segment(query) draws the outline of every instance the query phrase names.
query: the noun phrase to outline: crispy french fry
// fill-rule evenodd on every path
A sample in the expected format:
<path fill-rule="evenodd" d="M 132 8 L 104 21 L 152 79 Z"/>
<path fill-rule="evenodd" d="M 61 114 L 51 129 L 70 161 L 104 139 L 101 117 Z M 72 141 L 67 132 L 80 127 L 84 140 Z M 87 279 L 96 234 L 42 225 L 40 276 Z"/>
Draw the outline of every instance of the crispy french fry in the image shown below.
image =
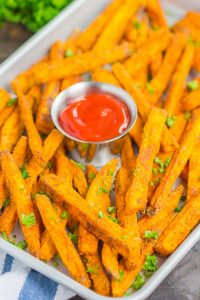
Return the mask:
<path fill-rule="evenodd" d="M 7 119 L 12 113 L 14 110 L 16 106 L 15 104 L 10 106 L 5 106 L 4 108 L 0 113 L 0 128 L 2 127 Z"/>
<path fill-rule="evenodd" d="M 198 89 L 193 91 L 187 95 L 185 96 L 187 97 L 183 98 L 182 102 L 183 108 L 185 111 L 190 111 L 198 107 L 199 105 L 200 107 L 200 89 Z"/>
<path fill-rule="evenodd" d="M 190 157 L 189 163 L 188 182 L 187 200 L 191 200 L 192 202 L 192 198 L 199 195 L 200 193 L 200 168 L 199 157 L 200 137 L 198 137 L 195 147 L 194 147 Z"/>
<path fill-rule="evenodd" d="M 161 6 L 159 1 L 157 0 L 150 0 L 148 1 L 147 2 L 147 11 L 153 25 L 162 27 L 166 28 L 168 27 L 164 12 Z"/>
<path fill-rule="evenodd" d="M 86 176 L 88 183 L 88 185 L 90 185 L 96 176 L 98 172 L 96 168 L 92 165 L 87 165 L 86 168 Z"/>
<path fill-rule="evenodd" d="M 166 203 L 166 200 L 173 185 L 176 180 L 181 173 L 189 158 L 195 145 L 196 140 L 200 133 L 200 110 L 198 109 L 192 113 L 192 115 L 189 121 L 184 134 L 181 140 L 180 146 L 173 156 L 169 166 L 166 171 L 166 172 L 151 201 L 151 207 L 158 210 Z"/>
<path fill-rule="evenodd" d="M 135 45 L 137 48 L 143 45 L 147 39 L 148 35 L 148 30 L 149 32 L 148 25 L 148 19 L 147 15 L 144 15 L 140 23 L 138 30 L 138 35 L 136 40 L 135 41 Z M 138 25 L 135 26 L 138 27 Z"/>
<path fill-rule="evenodd" d="M 189 168 L 189 164 L 187 163 L 183 169 L 180 176 L 181 176 L 181 179 L 186 183 L 188 183 L 188 178 Z"/>
<path fill-rule="evenodd" d="M 64 139 L 64 143 L 68 151 L 70 152 L 75 148 L 76 144 L 74 140 L 70 139 L 65 137 Z"/>
<path fill-rule="evenodd" d="M 163 93 L 166 89 L 169 82 L 176 66 L 181 56 L 186 41 L 185 37 L 181 34 L 177 34 L 173 36 L 171 44 L 168 47 L 162 63 L 155 77 L 150 81 L 150 85 L 151 89 L 149 89 L 149 91 L 153 91 L 151 93 L 147 91 L 146 90 L 145 95 L 150 103 L 155 104 L 159 99 Z M 174 49 L 176 49 L 176 52 L 174 52 Z"/>
<path fill-rule="evenodd" d="M 64 137 L 61 133 L 54 129 L 49 135 L 44 142 L 44 148 L 45 160 L 46 162 L 45 167 L 48 162 L 53 156 L 55 152 L 61 143 Z M 44 167 L 39 166 L 35 157 L 31 157 L 33 158 L 28 162 L 27 167 L 27 171 L 29 175 L 29 176 L 26 180 L 26 187 L 29 192 L 31 192 L 32 188 L 36 181 L 38 176 L 41 174 L 44 169 Z"/>
<path fill-rule="evenodd" d="M 158 108 L 153 108 L 150 113 L 147 122 L 144 127 L 143 137 L 138 156 L 136 161 L 135 174 L 133 178 L 132 182 L 127 192 L 125 200 L 126 202 L 126 215 L 131 215 L 129 214 L 135 213 L 140 210 L 144 210 L 146 208 L 148 192 L 149 183 L 151 178 L 153 163 L 155 157 L 159 151 L 160 146 L 160 142 L 164 127 L 167 115 L 165 111 Z"/>
<path fill-rule="evenodd" d="M 164 29 L 161 29 L 153 35 L 148 39 L 146 41 L 125 63 L 125 66 L 128 72 L 132 77 L 137 76 L 138 72 L 144 67 L 148 65 L 152 58 L 154 56 L 163 51 L 167 48 L 171 38 L 170 32 Z"/>
<path fill-rule="evenodd" d="M 156 56 L 155 55 L 152 59 L 150 63 L 149 69 L 150 67 L 150 73 L 153 79 L 156 76 L 162 64 L 163 60 L 163 53 L 162 52 L 158 53 Z"/>
<path fill-rule="evenodd" d="M 143 130 L 144 124 L 140 116 L 138 116 L 138 117 L 135 124 L 129 132 L 129 134 L 134 141 L 139 147 L 141 143 Z"/>
<path fill-rule="evenodd" d="M 57 175 L 62 177 L 65 178 L 66 184 L 72 186 L 72 177 L 71 164 L 69 160 L 66 156 L 65 154 L 65 150 L 63 144 L 61 144 L 56 152 L 55 156 L 56 164 L 56 173 Z"/>
<path fill-rule="evenodd" d="M 152 105 L 146 100 L 144 96 L 139 89 L 135 86 L 133 81 L 122 64 L 118 63 L 117 63 L 113 65 L 113 71 L 120 83 L 132 96 L 135 101 L 138 108 L 139 113 L 142 119 L 145 121 L 152 107 Z M 167 151 L 168 148 L 178 148 L 178 145 L 176 141 L 173 136 L 165 126 L 162 139 L 161 144 L 163 148 Z"/>
<path fill-rule="evenodd" d="M 115 155 L 120 153 L 122 148 L 123 142 L 123 138 L 119 138 L 121 139 L 118 139 L 114 141 L 111 143 L 110 144 L 110 148 L 112 153 L 115 154 Z"/>
<path fill-rule="evenodd" d="M 122 165 L 125 169 L 126 168 L 131 171 L 132 170 L 134 169 L 136 163 L 136 159 L 134 151 L 134 148 L 132 146 L 130 137 L 127 134 L 123 140 L 123 145 L 121 151 L 121 159 Z"/>
<path fill-rule="evenodd" d="M 98 38 L 96 44 L 95 44 L 93 49 L 96 51 L 108 49 L 111 49 L 119 43 L 123 36 L 127 26 L 132 17 L 144 1 L 138 0 L 134 1 L 134 3 L 130 0 L 126 0 L 119 8 L 115 14 L 104 29 Z"/>
<path fill-rule="evenodd" d="M 179 113 L 181 110 L 181 100 L 180 102 L 184 89 L 184 85 L 186 81 L 189 72 L 192 66 L 195 50 L 194 46 L 192 43 L 188 43 L 183 54 L 174 74 L 172 78 L 172 83 L 165 103 L 165 107 L 169 114 L 169 115 L 173 115 Z"/>
<path fill-rule="evenodd" d="M 97 145 L 95 144 L 90 144 L 90 145 L 87 155 L 87 161 L 90 162 L 92 161 L 96 153 Z"/>
<path fill-rule="evenodd" d="M 28 93 L 27 96 L 33 99 L 34 100 L 30 102 L 33 102 L 33 112 L 35 113 L 37 110 L 41 100 L 41 87 L 39 86 L 33 86 Z"/>
<path fill-rule="evenodd" d="M 141 237 L 145 237 L 144 236 L 145 231 L 155 231 L 159 233 L 160 234 L 163 230 L 163 223 L 165 223 L 165 227 L 167 228 L 172 218 L 173 212 L 175 217 L 176 213 L 174 211 L 178 204 L 179 204 L 181 195 L 183 194 L 184 188 L 181 184 L 175 190 L 171 192 L 168 198 L 168 200 L 166 204 L 163 208 L 163 209 L 156 213 L 155 215 L 151 216 L 145 216 L 140 220 L 138 224 Z"/>
<path fill-rule="evenodd" d="M 9 93 L 5 90 L 1 88 L 0 89 L 0 116 L 1 114 L 1 113 L 6 106 L 11 97 Z"/>
<path fill-rule="evenodd" d="M 83 158 L 85 158 L 87 155 L 89 148 L 90 145 L 88 143 L 84 143 L 80 142 L 82 143 L 77 142 L 77 148 L 79 152 L 79 155 Z"/>
<path fill-rule="evenodd" d="M 66 89 L 72 85 L 81 81 L 81 77 L 79 76 L 72 76 L 74 77 L 70 77 L 63 80 L 61 86 L 61 91 L 65 90 Z"/>
<path fill-rule="evenodd" d="M 194 59 L 193 66 L 196 70 L 196 71 L 200 72 L 200 48 L 197 48 L 195 51 Z"/>
<path fill-rule="evenodd" d="M 36 128 L 33 117 L 31 109 L 28 102 L 27 101 L 27 97 L 20 91 L 18 87 L 14 84 L 13 87 L 18 97 L 18 99 L 20 110 L 21 117 L 24 124 L 26 128 L 29 139 L 29 145 L 31 150 L 39 165 L 41 165 L 41 166 L 45 164 L 45 159 L 44 154 L 41 137 L 40 136 Z"/>
<path fill-rule="evenodd" d="M 40 179 L 40 187 L 46 192 L 53 197 L 54 200 L 59 203 L 64 202 L 68 211 L 75 219 L 79 221 L 81 225 L 94 234 L 127 259 L 129 264 L 129 267 L 133 268 L 135 265 L 135 257 L 137 257 L 135 250 L 135 242 L 139 239 L 135 239 L 131 232 L 121 227 L 117 224 L 110 220 L 107 216 L 103 216 L 103 218 L 98 218 L 98 210 L 88 205 L 84 199 L 74 190 L 69 188 L 68 190 L 63 190 L 63 184 L 60 180 L 58 183 L 58 179 L 53 173 L 47 176 Z M 112 239 L 109 237 L 112 236 Z M 123 237 L 126 236 L 126 239 Z"/>
<path fill-rule="evenodd" d="M 186 17 L 190 22 L 194 24 L 194 26 L 198 28 L 200 31 L 200 16 L 199 12 L 192 11 L 188 11 L 190 12 L 187 12 Z"/>
<path fill-rule="evenodd" d="M 92 80 L 99 82 L 107 83 L 115 85 L 119 87 L 120 87 L 120 85 L 116 78 L 115 77 L 112 73 L 111 71 L 104 69 L 99 69 L 95 70 L 92 74 Z"/>
<path fill-rule="evenodd" d="M 43 63 L 32 70 L 31 74 L 27 74 L 25 72 L 15 79 L 13 84 L 17 85 L 24 92 L 31 88 L 32 86 L 54 80 L 64 79 L 71 76 L 79 75 L 98 68 L 107 64 L 122 60 L 129 57 L 134 52 L 133 46 L 129 44 L 124 44 L 126 45 L 117 46 L 111 50 L 97 51 L 92 51 L 81 54 L 71 58 L 67 58 L 60 61 L 56 60 L 48 63 Z"/>
<path fill-rule="evenodd" d="M 84 173 L 82 167 L 85 167 L 80 164 L 76 163 L 76 162 L 71 160 L 70 163 L 70 165 L 72 173 L 73 184 L 74 186 L 77 190 L 81 196 L 85 198 L 86 194 L 87 194 L 88 188 L 87 181 Z"/>
<path fill-rule="evenodd" d="M 2 168 L 5 175 L 9 190 L 11 194 L 12 201 L 16 204 L 17 212 L 23 233 L 28 245 L 30 252 L 34 255 L 38 257 L 40 249 L 40 237 L 38 224 L 36 222 L 32 201 L 29 194 L 26 190 L 24 181 L 16 163 L 13 158 L 9 151 L 2 151 L 1 156 Z M 32 222 L 30 224 L 25 222 L 25 218 L 31 218 Z"/>
<path fill-rule="evenodd" d="M 0 135 L 0 150 L 6 150 L 12 151 L 13 148 L 20 137 L 22 133 L 24 126 L 22 120 L 21 122 L 20 114 L 18 108 L 15 108 L 15 109 L 5 122 L 3 126 L 2 127 Z"/>
<path fill-rule="evenodd" d="M 187 122 L 186 117 L 184 113 L 181 113 L 175 116 L 175 121 L 174 126 L 169 129 L 169 130 L 173 135 L 177 142 L 179 143 L 180 140 L 182 135 L 184 132 Z"/>
<path fill-rule="evenodd" d="M 173 220 L 167 228 L 163 233 L 159 239 L 158 242 L 155 247 L 156 252 L 157 252 L 162 255 L 165 256 L 169 255 L 176 250 L 176 249 L 183 241 L 188 235 L 192 229 L 196 226 L 200 219 L 200 197 L 198 194 L 198 196 L 191 199 L 191 201 L 187 202 L 181 211 Z"/>
<path fill-rule="evenodd" d="M 80 34 L 76 41 L 76 46 L 84 51 L 86 51 L 90 50 L 96 41 L 96 40 L 101 33 L 102 31 L 113 16 L 116 11 L 119 7 L 124 1 L 125 0 L 115 0 L 111 2 L 111 3 L 85 30 Z"/>
<path fill-rule="evenodd" d="M 73 278 L 84 285 L 90 288 L 90 281 L 88 275 L 82 262 L 72 242 L 68 236 L 66 230 L 60 222 L 60 218 L 54 209 L 48 197 L 44 195 L 36 195 L 36 202 L 44 223 L 47 230 L 65 266 L 68 270 Z"/>

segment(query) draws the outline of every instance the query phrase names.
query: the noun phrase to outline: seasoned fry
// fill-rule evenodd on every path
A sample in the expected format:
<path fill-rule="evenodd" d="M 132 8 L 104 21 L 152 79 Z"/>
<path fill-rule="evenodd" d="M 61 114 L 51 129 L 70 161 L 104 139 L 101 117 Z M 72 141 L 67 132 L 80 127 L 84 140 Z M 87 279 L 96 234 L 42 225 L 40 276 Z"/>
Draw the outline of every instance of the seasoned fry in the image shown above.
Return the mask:
<path fill-rule="evenodd" d="M 167 228 L 163 233 L 158 241 L 158 242 L 155 247 L 156 252 L 164 256 L 166 256 L 172 253 L 188 235 L 192 229 L 196 226 L 200 219 L 200 197 L 199 195 L 196 197 L 192 198 L 192 200 L 185 204 L 183 208 L 180 212 L 173 220 Z"/>
<path fill-rule="evenodd" d="M 66 156 L 65 154 L 65 150 L 63 144 L 61 144 L 58 149 L 55 155 L 56 165 L 56 174 L 64 178 L 66 182 L 66 185 L 68 185 L 72 186 L 72 177 L 71 164 L 69 160 Z"/>
<path fill-rule="evenodd" d="M 1 112 L 0 113 L 0 128 L 1 128 L 7 119 L 12 113 L 14 110 L 16 106 L 14 103 L 13 105 L 9 106 L 5 106 Z"/>
<path fill-rule="evenodd" d="M 79 36 L 76 41 L 76 46 L 84 51 L 87 51 L 91 49 L 99 35 L 100 35 L 102 31 L 113 16 L 119 7 L 124 1 L 125 0 L 113 0 L 109 6 L 88 26 Z"/>
<path fill-rule="evenodd" d="M 187 95 L 186 96 L 182 101 L 183 109 L 186 111 L 190 111 L 198 107 L 199 105 L 200 107 L 200 89 L 196 89 L 198 90 L 195 90 L 191 92 Z"/>
<path fill-rule="evenodd" d="M 72 242 L 68 236 L 64 227 L 60 222 L 60 217 L 53 208 L 51 204 L 50 200 L 47 196 L 43 195 L 36 195 L 36 202 L 44 223 L 47 230 L 52 239 L 61 258 L 65 266 L 68 270 L 74 279 L 86 286 L 90 288 L 90 281 L 83 264 Z"/>
<path fill-rule="evenodd" d="M 169 130 L 173 135 L 177 142 L 179 143 L 180 139 L 181 139 L 182 135 L 184 132 L 187 122 L 187 121 L 186 117 L 184 113 L 181 113 L 175 116 L 175 122 L 174 124 Z"/>
<path fill-rule="evenodd" d="M 165 107 L 169 114 L 169 115 L 173 115 L 179 113 L 181 110 L 181 97 L 183 93 L 184 89 L 184 85 L 186 81 L 189 72 L 192 66 L 193 61 L 194 57 L 194 53 L 195 49 L 193 44 L 192 43 L 188 43 L 183 54 L 174 74 L 172 78 L 172 83 L 165 103 Z"/>
<path fill-rule="evenodd" d="M 142 119 L 145 121 L 152 107 L 149 102 L 145 99 L 144 95 L 141 92 L 134 84 L 131 78 L 124 67 L 119 63 L 113 65 L 113 71 L 120 83 L 132 96 L 135 101 L 138 108 L 139 113 Z M 178 148 L 178 145 L 171 133 L 169 132 L 167 128 L 164 128 L 164 131 L 162 141 L 161 140 L 162 147 L 168 151 L 167 148 L 171 147 L 172 148 Z"/>
<path fill-rule="evenodd" d="M 117 86 L 120 87 L 120 85 L 116 78 L 115 77 L 112 73 L 112 72 L 109 71 L 105 69 L 99 69 L 95 70 L 92 74 L 92 78 L 94 81 L 106 83 L 112 84 Z"/>
<path fill-rule="evenodd" d="M 134 141 L 137 145 L 138 146 L 140 146 L 141 143 L 143 130 L 144 124 L 140 116 L 138 116 L 135 124 L 129 132 L 129 134 Z"/>
<path fill-rule="evenodd" d="M 70 152 L 75 148 L 76 144 L 74 140 L 70 139 L 65 137 L 64 139 L 64 143 L 68 151 Z"/>
<path fill-rule="evenodd" d="M 86 168 L 86 176 L 88 183 L 88 185 L 90 185 L 96 176 L 98 172 L 96 168 L 92 165 L 87 165 Z"/>
<path fill-rule="evenodd" d="M 77 148 L 79 152 L 79 155 L 83 158 L 85 158 L 87 155 L 89 148 L 90 145 L 88 143 L 84 143 L 80 142 L 82 143 L 77 142 Z"/>
<path fill-rule="evenodd" d="M 112 153 L 116 155 L 120 153 L 122 148 L 123 142 L 123 138 L 119 138 L 121 139 L 118 139 L 110 143 L 110 148 Z"/>
<path fill-rule="evenodd" d="M 53 197 L 56 202 L 64 202 L 68 211 L 73 217 L 79 221 L 81 225 L 101 239 L 111 247 L 127 259 L 130 267 L 133 268 L 135 264 L 135 258 L 137 256 L 134 250 L 135 248 L 135 239 L 131 232 L 128 231 L 112 221 L 106 216 L 104 216 L 101 218 L 98 217 L 98 210 L 89 206 L 81 196 L 74 190 L 69 188 L 67 192 L 63 190 L 63 183 L 59 182 L 57 177 L 53 173 L 47 176 L 40 179 L 40 185 L 42 189 Z M 122 238 L 126 235 L 127 239 Z M 112 239 L 109 237 L 112 236 Z"/>
<path fill-rule="evenodd" d="M 16 204 L 17 212 L 23 233 L 28 245 L 30 252 L 34 255 L 38 257 L 40 249 L 40 241 L 39 228 L 36 222 L 32 201 L 29 194 L 26 190 L 24 181 L 16 163 L 13 158 L 9 151 L 2 151 L 1 156 L 2 168 L 5 175 L 7 184 L 10 191 L 12 200 Z M 28 217 L 31 221 L 26 220 Z"/>
<path fill-rule="evenodd" d="M 197 48 L 195 52 L 193 66 L 196 70 L 196 71 L 200 72 L 200 48 Z"/>
<path fill-rule="evenodd" d="M 0 116 L 1 114 L 1 113 L 6 106 L 11 97 L 9 93 L 5 90 L 1 88 L 0 89 Z"/>
<path fill-rule="evenodd" d="M 70 77 L 63 80 L 61 86 L 61 91 L 65 90 L 66 89 L 72 85 L 81 81 L 81 77 L 79 76 L 72 76 L 74 77 Z"/>
<path fill-rule="evenodd" d="M 0 150 L 4 150 L 6 149 L 10 151 L 12 151 L 13 148 L 20 137 L 22 133 L 24 126 L 22 120 L 21 122 L 20 114 L 18 108 L 15 108 L 15 109 L 11 115 L 7 119 L 2 127 L 0 135 Z"/>
<path fill-rule="evenodd" d="M 85 175 L 83 171 L 84 168 L 85 167 L 80 164 L 76 163 L 76 162 L 71 160 L 70 162 L 70 166 L 72 173 L 73 184 L 74 186 L 78 191 L 80 195 L 81 195 L 84 199 L 88 190 L 88 187 Z"/>
<path fill-rule="evenodd" d="M 90 144 L 90 145 L 87 156 L 87 161 L 90 162 L 92 161 L 96 153 L 97 145 L 95 144 Z"/>
<path fill-rule="evenodd" d="M 41 100 L 41 88 L 39 86 L 35 86 L 31 88 L 27 95 L 29 97 L 33 99 L 33 100 L 29 102 L 33 102 L 33 112 L 35 113 L 37 110 Z"/>
<path fill-rule="evenodd" d="M 126 0 L 119 8 L 118 10 L 109 22 L 106 27 L 105 27 L 97 40 L 96 44 L 94 46 L 94 50 L 96 51 L 108 49 L 111 49 L 119 43 L 123 36 L 125 32 L 127 26 L 132 17 L 144 1 L 140 0 L 137 0 L 133 2 L 132 0 Z"/>
<path fill-rule="evenodd" d="M 160 146 L 160 142 L 163 131 L 164 126 L 166 119 L 166 112 L 158 108 L 153 108 L 150 113 L 146 124 L 144 130 L 141 144 L 139 153 L 136 161 L 135 174 L 133 178 L 132 182 L 127 192 L 125 200 L 126 202 L 126 215 L 129 215 L 138 211 L 146 208 L 148 192 L 148 187 L 151 177 L 154 158 L 159 151 Z"/>
<path fill-rule="evenodd" d="M 147 3 L 147 11 L 151 20 L 151 21 L 153 25 L 162 27 L 167 28 L 167 21 L 165 17 L 164 12 L 158 0 L 148 0 Z"/>
<path fill-rule="evenodd" d="M 151 206 L 155 209 L 160 209 L 165 203 L 171 189 L 175 181 L 181 173 L 182 170 L 186 164 L 191 154 L 196 142 L 196 140 L 200 133 L 200 110 L 198 109 L 192 113 L 191 117 L 187 126 L 184 134 L 181 140 L 180 146 L 173 156 L 169 166 L 166 171 L 166 172 L 151 201 Z"/>
<path fill-rule="evenodd" d="M 148 65 L 152 58 L 152 57 L 165 50 L 167 47 L 170 41 L 171 37 L 170 33 L 166 30 L 165 29 L 161 29 L 148 39 L 146 41 L 125 63 L 125 66 L 128 72 L 131 76 L 132 77 L 137 76 L 138 72 L 144 67 Z"/>
<path fill-rule="evenodd" d="M 107 64 L 122 60 L 126 58 L 130 57 L 134 50 L 132 45 L 128 44 L 123 44 L 125 45 L 117 46 L 111 50 L 97 51 L 92 51 L 81 54 L 74 57 L 64 59 L 61 61 L 57 60 L 47 63 L 43 63 L 32 70 L 31 74 L 27 74 L 25 72 L 15 79 L 13 84 L 17 85 L 24 93 L 26 91 L 30 88 L 35 85 L 48 82 L 48 81 L 55 80 L 64 79 L 71 76 L 79 75 L 86 72 L 94 70 L 98 68 Z"/>
<path fill-rule="evenodd" d="M 132 170 L 135 168 L 136 160 L 135 154 L 134 152 L 134 148 L 132 146 L 130 137 L 127 134 L 123 140 L 123 145 L 121 151 L 121 159 L 122 165 L 125 169 L 126 168 L 131 171 Z"/>
<path fill-rule="evenodd" d="M 150 73 L 153 79 L 156 76 L 162 64 L 163 60 L 163 55 L 161 51 L 160 53 L 153 57 L 150 63 L 149 69 L 150 67 Z"/>
<path fill-rule="evenodd" d="M 188 182 L 187 200 L 191 200 L 192 202 L 192 198 L 199 195 L 200 193 L 200 168 L 199 157 L 200 137 L 198 137 L 196 143 L 195 147 L 194 147 L 190 157 L 189 163 Z"/>

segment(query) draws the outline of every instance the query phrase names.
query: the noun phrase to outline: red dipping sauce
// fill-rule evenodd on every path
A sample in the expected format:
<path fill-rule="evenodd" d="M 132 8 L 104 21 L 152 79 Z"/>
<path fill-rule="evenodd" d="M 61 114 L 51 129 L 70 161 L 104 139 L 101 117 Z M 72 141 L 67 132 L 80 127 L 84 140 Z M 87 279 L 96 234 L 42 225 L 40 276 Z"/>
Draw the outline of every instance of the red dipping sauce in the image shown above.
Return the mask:
<path fill-rule="evenodd" d="M 96 142 L 100 142 L 114 138 L 118 136 L 124 132 L 128 127 L 131 119 L 129 110 L 126 104 L 114 96 L 106 93 L 94 93 L 74 99 L 59 116 L 59 123 L 65 132 L 75 138 L 85 141 Z"/>

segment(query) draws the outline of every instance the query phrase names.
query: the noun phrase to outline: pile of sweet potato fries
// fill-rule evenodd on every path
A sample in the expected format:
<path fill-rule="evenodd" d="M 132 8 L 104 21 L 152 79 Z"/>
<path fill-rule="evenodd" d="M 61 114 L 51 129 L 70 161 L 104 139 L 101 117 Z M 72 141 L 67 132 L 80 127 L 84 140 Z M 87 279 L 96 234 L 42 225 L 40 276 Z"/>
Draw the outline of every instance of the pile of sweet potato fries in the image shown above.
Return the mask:
<path fill-rule="evenodd" d="M 12 98 L 7 91 L 0 89 L 0 151 L 1 162 L 0 185 L 0 231 L 5 239 L 12 242 L 11 237 L 15 226 L 19 221 L 25 240 L 17 243 L 18 247 L 25 249 L 27 244 L 30 253 L 40 259 L 48 262 L 58 255 L 72 277 L 77 281 L 103 295 L 121 296 L 138 289 L 144 284 L 147 277 L 156 271 L 157 255 L 168 256 L 180 245 L 200 220 L 200 161 L 198 156 L 200 147 L 200 79 L 195 75 L 200 69 L 200 13 L 190 12 L 170 29 L 158 0 L 114 0 L 84 31 L 75 31 L 67 41 L 57 41 L 43 59 L 15 78 L 10 85 L 17 98 Z M 126 136 L 112 144 L 112 152 L 121 156 L 121 168 L 117 171 L 118 159 L 113 159 L 99 171 L 89 164 L 85 167 L 71 160 L 67 154 L 76 147 L 82 157 L 86 157 L 89 163 L 95 155 L 96 146 L 85 143 L 78 143 L 66 138 L 54 128 L 50 113 L 52 103 L 59 92 L 73 84 L 83 80 L 85 74 L 90 75 L 92 80 L 114 84 L 123 88 L 130 93 L 137 105 L 139 114 L 136 124 Z M 110 195 L 114 183 L 115 202 L 111 204 Z M 183 184 L 174 184 L 181 176 Z"/>

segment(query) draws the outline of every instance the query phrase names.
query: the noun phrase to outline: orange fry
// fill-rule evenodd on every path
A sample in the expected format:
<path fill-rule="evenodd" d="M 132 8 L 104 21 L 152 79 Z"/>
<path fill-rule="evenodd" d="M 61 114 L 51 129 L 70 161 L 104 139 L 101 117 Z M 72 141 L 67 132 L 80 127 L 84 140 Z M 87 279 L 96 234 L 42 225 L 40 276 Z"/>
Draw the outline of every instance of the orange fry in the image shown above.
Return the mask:
<path fill-rule="evenodd" d="M 177 142 L 179 142 L 182 136 L 182 135 L 184 132 L 187 122 L 186 117 L 184 113 L 181 113 L 175 116 L 175 122 L 174 124 L 169 130 L 173 135 Z"/>
<path fill-rule="evenodd" d="M 99 69 L 95 70 L 92 74 L 92 80 L 99 82 L 107 83 L 112 84 L 116 86 L 120 87 L 120 85 L 116 78 L 115 77 L 112 73 L 112 72 L 109 71 L 105 69 Z"/>
<path fill-rule="evenodd" d="M 141 143 L 143 130 L 144 124 L 140 116 L 138 116 L 138 117 L 135 124 L 131 130 L 130 129 L 129 134 L 134 141 L 137 145 L 138 146 L 140 146 Z"/>
<path fill-rule="evenodd" d="M 66 184 L 72 186 L 72 174 L 70 161 L 68 159 L 65 154 L 65 150 L 63 144 L 61 144 L 56 152 L 55 156 L 56 164 L 56 173 L 57 175 L 62 177 L 65 178 Z"/>
<path fill-rule="evenodd" d="M 71 160 L 70 162 L 70 166 L 72 174 L 72 178 L 74 187 L 76 188 L 81 196 L 85 198 L 86 195 L 88 190 L 88 187 L 85 175 L 83 171 L 84 166 L 80 164 L 76 163 L 76 162 Z"/>
<path fill-rule="evenodd" d="M 87 155 L 87 161 L 90 162 L 92 161 L 96 153 L 97 145 L 95 144 L 90 144 L 90 145 Z"/>
<path fill-rule="evenodd" d="M 126 215 L 130 214 L 135 213 L 140 210 L 144 210 L 146 208 L 149 184 L 151 177 L 152 172 L 153 164 L 155 157 L 159 151 L 160 146 L 160 142 L 164 127 L 165 121 L 167 116 L 165 111 L 158 108 L 153 108 L 150 113 L 147 122 L 144 127 L 144 130 L 141 144 L 136 162 L 135 173 L 131 184 L 127 192 L 125 202 L 126 200 Z"/>
<path fill-rule="evenodd" d="M 10 94 L 5 90 L 1 88 L 0 89 L 0 116 L 1 114 L 1 113 L 8 103 L 8 102 L 11 98 Z"/>
<path fill-rule="evenodd" d="M 127 25 L 132 17 L 144 1 L 140 0 L 137 0 L 133 2 L 132 0 L 126 0 L 119 8 L 115 14 L 111 19 L 107 25 L 103 30 L 94 46 L 94 50 L 96 51 L 108 49 L 112 49 L 114 47 L 119 43 L 123 36 L 126 29 Z"/>
<path fill-rule="evenodd" d="M 90 281 L 88 275 L 82 262 L 72 242 L 68 236 L 66 230 L 60 222 L 60 218 L 54 209 L 48 197 L 44 195 L 36 195 L 36 203 L 41 215 L 45 226 L 65 266 L 68 270 L 72 277 L 85 286 L 90 287 Z"/>
<path fill-rule="evenodd" d="M 168 27 L 167 20 L 166 20 L 164 12 L 160 4 L 159 0 L 148 0 L 147 3 L 147 11 L 153 25 L 167 28 Z"/>
<path fill-rule="evenodd" d="M 187 200 L 189 200 L 196 196 L 198 196 L 200 193 L 200 166 L 199 157 L 200 141 L 200 137 L 198 137 L 196 143 L 195 147 L 194 147 L 190 157 L 189 163 L 188 182 Z"/>
<path fill-rule="evenodd" d="M 134 250 L 135 248 L 135 242 L 136 240 L 132 233 L 121 227 L 117 224 L 112 221 L 106 216 L 104 216 L 101 218 L 98 217 L 99 212 L 94 208 L 88 205 L 84 199 L 74 190 L 70 188 L 67 190 L 63 190 L 63 183 L 53 174 L 40 178 L 40 187 L 46 192 L 53 197 L 54 200 L 59 203 L 64 202 L 68 211 L 80 224 L 95 235 L 102 240 L 119 253 L 126 258 L 129 264 L 129 267 L 133 268 L 135 264 L 135 258 L 137 256 Z M 109 237 L 112 236 L 112 239 Z M 126 236 L 126 239 L 123 237 Z"/>
<path fill-rule="evenodd" d="M 196 89 L 198 90 L 195 90 L 190 93 L 182 100 L 183 108 L 186 111 L 190 111 L 200 106 L 200 89 Z"/>
<path fill-rule="evenodd" d="M 176 180 L 181 173 L 189 158 L 192 152 L 196 142 L 197 138 L 200 134 L 200 110 L 198 109 L 192 113 L 192 115 L 189 121 L 184 134 L 181 140 L 179 149 L 175 152 L 163 178 L 154 195 L 151 201 L 151 206 L 155 209 L 160 209 L 165 203 L 171 189 Z"/>
<path fill-rule="evenodd" d="M 86 176 L 88 183 L 88 185 L 90 185 L 96 176 L 98 172 L 96 168 L 92 165 L 87 165 L 86 168 Z"/>
<path fill-rule="evenodd" d="M 7 151 L 2 151 L 1 156 L 2 168 L 5 175 L 7 184 L 11 194 L 12 200 L 15 204 L 17 209 L 17 212 L 23 233 L 28 245 L 30 252 L 34 255 L 38 257 L 40 249 L 40 243 L 39 228 L 36 222 L 33 205 L 30 196 L 25 187 L 25 183 L 18 167 L 11 154 Z"/>
<path fill-rule="evenodd" d="M 66 89 L 72 85 L 77 83 L 81 81 L 81 77 L 79 76 L 72 76 L 74 77 L 70 77 L 63 80 L 61 86 L 61 91 L 65 90 Z"/>
<path fill-rule="evenodd" d="M 181 103 L 180 101 L 184 90 L 184 86 L 189 72 L 192 66 L 193 61 L 194 57 L 194 53 L 195 49 L 193 44 L 192 43 L 188 43 L 183 54 L 174 74 L 172 78 L 172 83 L 165 103 L 165 107 L 169 114 L 169 115 L 173 115 L 179 113 L 181 110 Z"/>
<path fill-rule="evenodd" d="M 121 162 L 123 167 L 126 168 L 131 171 L 134 169 L 136 163 L 136 159 L 134 151 L 134 148 L 132 146 L 130 137 L 127 134 L 123 140 L 123 145 L 121 151 Z"/>

